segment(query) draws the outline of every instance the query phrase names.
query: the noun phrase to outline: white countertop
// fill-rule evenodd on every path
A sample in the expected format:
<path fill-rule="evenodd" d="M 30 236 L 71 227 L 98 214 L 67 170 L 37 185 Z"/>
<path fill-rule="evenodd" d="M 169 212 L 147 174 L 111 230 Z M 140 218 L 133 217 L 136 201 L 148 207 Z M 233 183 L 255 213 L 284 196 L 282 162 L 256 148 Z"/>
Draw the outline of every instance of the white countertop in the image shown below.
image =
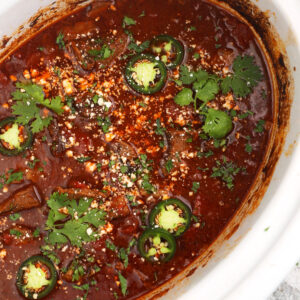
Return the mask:
<path fill-rule="evenodd" d="M 288 275 L 285 279 L 267 300 L 299 300 L 300 298 L 300 259 L 299 261 L 293 269 Z"/>

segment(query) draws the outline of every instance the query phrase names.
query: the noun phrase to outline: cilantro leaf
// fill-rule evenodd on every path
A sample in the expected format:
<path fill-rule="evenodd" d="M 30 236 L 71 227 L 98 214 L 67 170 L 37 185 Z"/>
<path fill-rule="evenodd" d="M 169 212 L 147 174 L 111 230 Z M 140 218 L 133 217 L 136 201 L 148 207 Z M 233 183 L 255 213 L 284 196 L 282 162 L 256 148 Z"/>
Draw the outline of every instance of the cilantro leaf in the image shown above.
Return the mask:
<path fill-rule="evenodd" d="M 232 124 L 231 118 L 223 111 L 210 108 L 206 114 L 206 118 L 204 126 L 202 127 L 205 133 L 206 133 L 210 136 L 216 139 L 220 139 L 225 137 L 232 129 L 233 125 Z"/>
<path fill-rule="evenodd" d="M 181 66 L 180 67 L 180 79 L 183 84 L 187 85 L 191 84 L 197 79 L 195 75 L 195 73 L 196 72 L 190 71 L 188 67 L 184 65 L 183 65 Z"/>
<path fill-rule="evenodd" d="M 32 131 L 35 133 L 42 131 L 44 128 L 48 127 L 52 120 L 52 117 L 40 118 L 42 117 L 36 117 L 36 118 L 31 124 Z"/>
<path fill-rule="evenodd" d="M 223 78 L 221 82 L 221 87 L 222 93 L 226 95 L 231 89 L 232 82 L 232 78 L 228 76 L 224 78 Z"/>
<path fill-rule="evenodd" d="M 62 234 L 57 231 L 53 231 L 49 233 L 47 240 L 48 242 L 54 245 L 57 244 L 63 244 L 68 242 L 68 239 Z"/>
<path fill-rule="evenodd" d="M 89 227 L 89 225 L 85 223 L 78 222 L 77 220 L 69 220 L 64 224 L 63 228 L 60 229 L 56 229 L 55 231 L 62 234 L 67 237 L 70 241 L 72 245 L 80 247 L 81 246 L 83 241 L 88 242 L 93 240 L 93 237 L 87 234 L 87 230 Z"/>
<path fill-rule="evenodd" d="M 105 223 L 104 219 L 106 214 L 105 213 L 103 210 L 93 209 L 89 211 L 88 211 L 86 215 L 83 217 L 81 218 L 82 222 L 87 222 L 91 224 L 96 227 L 103 226 Z"/>
<path fill-rule="evenodd" d="M 219 91 L 219 86 L 217 80 L 213 79 L 209 79 L 203 84 L 202 85 L 202 81 L 197 81 L 193 86 L 196 92 L 196 98 L 197 98 L 205 103 L 206 103 L 215 98 L 215 96 Z"/>
<path fill-rule="evenodd" d="M 37 116 L 39 116 L 40 111 L 38 107 L 32 102 L 28 102 L 26 103 L 22 101 L 18 101 L 17 103 L 12 106 L 13 114 L 17 116 L 16 122 L 25 125 L 29 123 L 29 122 Z M 16 91 L 13 95 L 14 99 L 17 100 L 15 97 L 16 93 Z"/>
<path fill-rule="evenodd" d="M 187 88 L 184 88 L 176 95 L 174 99 L 175 103 L 179 105 L 184 106 L 188 105 L 194 101 L 193 97 L 193 93 L 191 89 Z"/>

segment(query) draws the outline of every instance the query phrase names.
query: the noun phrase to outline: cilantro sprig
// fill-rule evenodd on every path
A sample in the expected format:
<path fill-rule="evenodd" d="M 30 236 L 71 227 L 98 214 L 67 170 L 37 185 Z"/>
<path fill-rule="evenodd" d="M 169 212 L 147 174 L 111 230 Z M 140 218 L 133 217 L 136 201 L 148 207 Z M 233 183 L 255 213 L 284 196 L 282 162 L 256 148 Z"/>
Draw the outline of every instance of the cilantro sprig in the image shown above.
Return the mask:
<path fill-rule="evenodd" d="M 227 94 L 231 89 L 236 97 L 245 97 L 251 93 L 253 89 L 263 78 L 262 72 L 259 67 L 255 64 L 254 57 L 246 55 L 244 56 L 237 56 L 233 63 L 233 74 L 226 77 L 222 80 L 221 86 L 223 94 Z"/>
<path fill-rule="evenodd" d="M 50 209 L 45 229 L 48 230 L 48 234 L 47 241 L 51 244 L 63 244 L 69 242 L 74 246 L 80 247 L 83 242 L 89 242 L 94 240 L 98 237 L 96 229 L 100 226 L 104 226 L 106 214 L 103 210 L 95 209 L 91 209 L 90 205 L 93 199 L 86 198 L 82 198 L 77 201 L 74 199 L 69 199 L 68 194 L 61 194 L 55 191 L 47 202 Z"/>
<path fill-rule="evenodd" d="M 17 116 L 16 121 L 18 123 L 24 125 L 30 124 L 33 133 L 39 132 L 49 125 L 52 119 L 52 116 L 43 116 L 42 114 L 41 107 L 45 107 L 50 110 L 60 115 L 63 111 L 63 104 L 59 96 L 51 99 L 45 99 L 44 93 L 42 87 L 31 83 L 27 84 L 25 83 L 17 82 L 16 85 L 17 90 L 12 93 L 13 100 L 17 101 L 12 107 L 13 114 Z"/>

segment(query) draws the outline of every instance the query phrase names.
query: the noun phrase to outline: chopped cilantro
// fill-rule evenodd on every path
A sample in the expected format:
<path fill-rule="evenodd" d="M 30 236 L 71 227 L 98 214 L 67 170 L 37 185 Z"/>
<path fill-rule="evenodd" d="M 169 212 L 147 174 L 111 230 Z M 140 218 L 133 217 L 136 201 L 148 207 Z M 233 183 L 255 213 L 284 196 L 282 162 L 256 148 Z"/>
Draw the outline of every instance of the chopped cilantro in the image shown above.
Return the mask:
<path fill-rule="evenodd" d="M 127 26 L 136 25 L 136 21 L 133 19 L 127 16 L 124 16 L 122 26 L 124 28 Z"/>
<path fill-rule="evenodd" d="M 155 192 L 156 189 L 155 188 L 150 182 L 149 179 L 149 175 L 145 174 L 144 174 L 142 178 L 142 187 L 149 193 L 151 193 Z"/>
<path fill-rule="evenodd" d="M 102 168 L 102 164 L 101 163 L 97 163 L 96 165 L 98 173 L 99 172 L 100 172 Z"/>
<path fill-rule="evenodd" d="M 197 192 L 200 186 L 200 183 L 198 182 L 194 182 L 193 181 L 191 190 L 195 193 Z"/>
<path fill-rule="evenodd" d="M 10 229 L 10 234 L 16 236 L 18 238 L 22 236 L 22 232 L 18 231 L 20 230 Z"/>
<path fill-rule="evenodd" d="M 214 139 L 214 146 L 215 148 L 219 148 L 225 146 L 226 144 L 226 139 Z"/>
<path fill-rule="evenodd" d="M 167 161 L 165 165 L 165 167 L 168 173 L 170 173 L 170 172 L 174 166 L 173 167 L 173 163 L 171 159 L 167 160 Z"/>
<path fill-rule="evenodd" d="M 121 173 L 124 174 L 128 172 L 128 166 L 124 165 L 123 164 L 120 168 Z"/>
<path fill-rule="evenodd" d="M 234 187 L 234 178 L 242 169 L 235 164 L 231 161 L 228 161 L 224 156 L 223 158 L 223 162 L 222 162 L 218 160 L 216 162 L 216 166 L 212 168 L 213 173 L 212 171 L 211 177 L 214 178 L 221 178 L 228 188 L 231 189 Z"/>
<path fill-rule="evenodd" d="M 146 40 L 148 41 L 143 42 L 142 44 L 138 45 L 136 43 L 132 42 L 128 45 L 128 49 L 131 50 L 135 51 L 137 53 L 141 53 L 145 51 L 149 46 L 150 45 L 150 41 Z"/>
<path fill-rule="evenodd" d="M 34 169 L 34 168 L 36 164 L 36 163 L 40 161 L 40 160 L 35 158 L 31 161 L 27 161 L 29 162 L 27 164 L 30 169 Z"/>
<path fill-rule="evenodd" d="M 145 15 L 145 11 L 143 10 L 141 14 L 140 13 L 139 17 L 144 17 Z"/>
<path fill-rule="evenodd" d="M 40 229 L 38 228 L 36 228 L 33 233 L 33 237 L 37 238 L 38 236 L 39 238 L 40 233 Z"/>
<path fill-rule="evenodd" d="M 165 128 L 161 126 L 161 124 L 160 119 L 156 119 L 156 127 L 157 125 L 155 132 L 157 135 L 163 135 L 165 131 Z"/>
<path fill-rule="evenodd" d="M 126 267 L 127 269 L 128 263 L 128 252 L 127 254 L 126 249 L 122 248 L 120 248 L 118 253 L 118 257 L 123 261 L 125 269 Z"/>
<path fill-rule="evenodd" d="M 89 284 L 78 285 L 74 285 L 73 283 L 73 288 L 76 289 L 86 291 L 90 290 L 89 289 Z"/>
<path fill-rule="evenodd" d="M 57 37 L 56 39 L 56 43 L 59 47 L 59 49 L 65 49 L 65 46 L 64 37 L 63 33 L 60 32 Z"/>
<path fill-rule="evenodd" d="M 251 145 L 250 142 L 250 136 L 247 136 L 246 138 L 248 141 L 246 145 L 245 146 L 245 151 L 250 154 L 252 151 L 253 150 Z"/>
<path fill-rule="evenodd" d="M 116 163 L 116 161 L 112 160 L 109 161 L 109 166 L 108 164 L 109 168 L 113 168 L 111 167 L 114 166 Z"/>
<path fill-rule="evenodd" d="M 83 157 L 78 157 L 76 160 L 81 163 L 87 162 L 88 161 L 92 159 L 91 157 L 85 157 L 81 156 Z"/>
<path fill-rule="evenodd" d="M 54 264 L 58 265 L 60 263 L 60 259 L 58 258 L 56 253 L 54 251 L 54 246 L 48 245 L 44 245 L 40 247 L 41 251 L 43 255 L 48 257 Z"/>
<path fill-rule="evenodd" d="M 236 117 L 237 115 L 237 111 L 232 109 L 231 111 L 230 109 L 230 116 L 232 117 Z"/>
<path fill-rule="evenodd" d="M 104 44 L 100 50 L 98 49 L 92 49 L 88 50 L 88 54 L 95 60 L 100 60 L 109 58 L 113 53 L 114 52 L 108 45 Z"/>
<path fill-rule="evenodd" d="M 245 150 L 247 153 L 251 153 L 253 149 L 252 148 L 251 144 L 248 142 L 245 146 Z"/>
<path fill-rule="evenodd" d="M 193 58 L 198 59 L 200 58 L 200 54 L 197 52 L 193 54 Z"/>
<path fill-rule="evenodd" d="M 118 276 L 120 281 L 121 291 L 124 297 L 126 295 L 127 291 L 127 281 L 125 277 L 124 278 L 120 272 L 118 272 Z"/>
<path fill-rule="evenodd" d="M 107 116 L 103 118 L 99 117 L 97 118 L 98 122 L 98 123 L 102 128 L 103 133 L 108 133 L 109 131 L 109 129 L 112 124 L 109 117 Z"/>
<path fill-rule="evenodd" d="M 207 158 L 213 155 L 214 154 L 212 150 L 210 150 L 206 152 L 199 152 L 201 151 L 197 152 L 197 156 L 200 158 L 204 157 Z"/>
<path fill-rule="evenodd" d="M 265 120 L 259 120 L 257 124 L 256 123 L 256 128 L 253 130 L 258 133 L 262 133 L 263 132 L 265 128 L 264 129 L 265 124 Z"/>
<path fill-rule="evenodd" d="M 117 246 L 116 246 L 111 242 L 108 240 L 105 241 L 106 245 L 106 248 L 109 249 L 114 252 L 118 249 Z"/>
<path fill-rule="evenodd" d="M 12 214 L 8 217 L 13 221 L 15 221 L 19 219 L 20 218 L 20 214 L 18 213 L 14 213 L 16 214 Z"/>
<path fill-rule="evenodd" d="M 248 110 L 249 111 L 247 111 L 244 113 L 238 115 L 238 118 L 241 119 L 241 120 L 246 118 L 249 117 L 249 116 L 255 114 L 253 112 Z"/>
<path fill-rule="evenodd" d="M 192 220 L 196 223 L 200 222 L 199 221 L 198 217 L 193 214 L 191 217 Z"/>

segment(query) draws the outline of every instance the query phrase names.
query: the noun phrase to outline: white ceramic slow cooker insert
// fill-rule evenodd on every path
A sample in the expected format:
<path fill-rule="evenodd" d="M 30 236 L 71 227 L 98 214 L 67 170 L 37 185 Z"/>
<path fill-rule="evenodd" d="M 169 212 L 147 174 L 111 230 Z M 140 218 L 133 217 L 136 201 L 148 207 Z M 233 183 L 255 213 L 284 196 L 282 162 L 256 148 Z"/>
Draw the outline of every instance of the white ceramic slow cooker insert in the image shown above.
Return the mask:
<path fill-rule="evenodd" d="M 300 86 L 300 0 L 251 0 L 263 11 L 267 11 L 271 22 L 275 27 L 286 47 L 294 79 L 295 90 L 290 121 L 290 129 L 286 139 L 284 150 L 280 158 L 268 189 L 260 205 L 254 213 L 246 218 L 232 237 L 227 241 L 223 245 L 215 255 L 204 268 L 199 268 L 189 277 L 165 295 L 163 299 L 215 300 L 219 299 L 240 300 L 265 300 L 293 266 L 300 256 L 300 240 L 299 236 L 300 224 Z M 0 38 L 6 35 L 11 35 L 16 29 L 33 15 L 40 8 L 51 4 L 54 0 L 2 0 L 0 8 Z"/>

